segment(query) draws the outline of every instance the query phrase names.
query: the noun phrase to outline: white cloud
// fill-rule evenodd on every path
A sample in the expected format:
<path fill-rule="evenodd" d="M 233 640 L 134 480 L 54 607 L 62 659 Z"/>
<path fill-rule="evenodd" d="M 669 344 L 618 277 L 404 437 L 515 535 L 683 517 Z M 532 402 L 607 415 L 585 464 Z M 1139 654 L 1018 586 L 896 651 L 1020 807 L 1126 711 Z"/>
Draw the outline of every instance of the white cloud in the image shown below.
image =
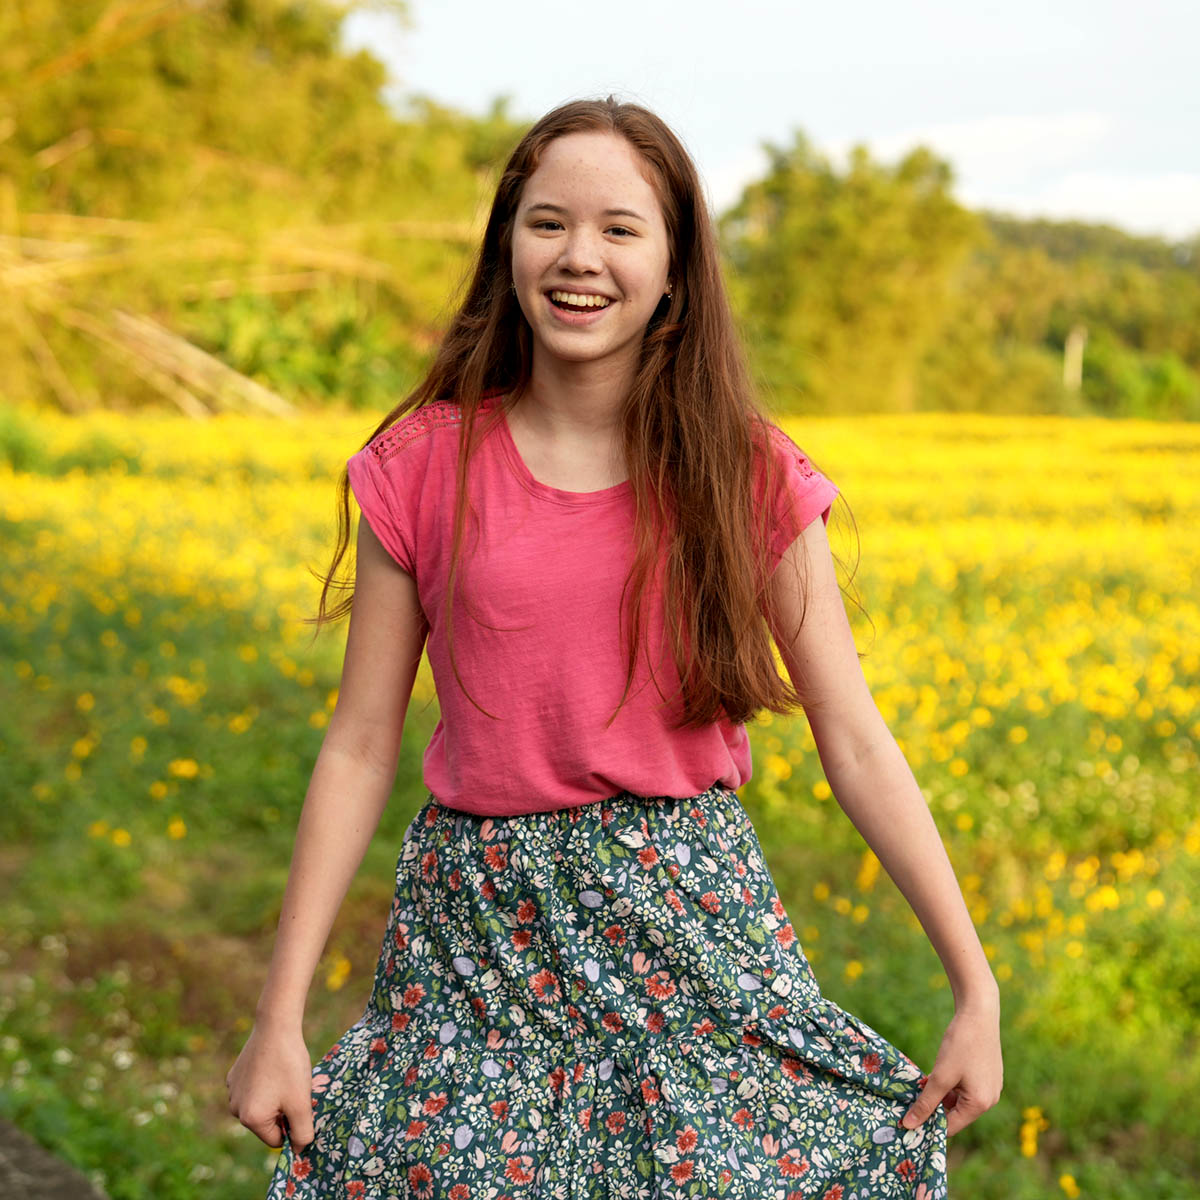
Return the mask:
<path fill-rule="evenodd" d="M 972 188 L 960 189 L 960 199 L 974 207 L 986 207 L 1019 215 L 1104 222 L 1135 232 L 1181 238 L 1200 235 L 1200 174 L 1176 171 L 1148 174 L 1096 171 L 1075 171 L 1061 175 L 1036 190 L 1006 193 Z"/>
<path fill-rule="evenodd" d="M 869 139 L 837 139 L 823 144 L 834 160 L 842 162 L 855 141 L 866 141 L 875 159 L 893 162 L 918 144 L 926 145 L 952 164 L 958 180 L 1012 182 L 1025 176 L 1057 168 L 1085 157 L 1115 131 L 1116 121 L 1101 112 L 1082 111 L 1031 115 L 996 115 L 964 121 L 917 125 Z"/>

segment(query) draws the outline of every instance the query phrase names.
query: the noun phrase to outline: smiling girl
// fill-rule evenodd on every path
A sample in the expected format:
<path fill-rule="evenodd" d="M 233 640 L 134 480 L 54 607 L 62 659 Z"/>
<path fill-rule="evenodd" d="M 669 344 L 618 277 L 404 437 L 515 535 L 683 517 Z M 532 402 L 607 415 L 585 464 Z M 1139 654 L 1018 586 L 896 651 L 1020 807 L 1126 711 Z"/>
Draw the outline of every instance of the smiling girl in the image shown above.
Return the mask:
<path fill-rule="evenodd" d="M 499 184 L 471 281 L 428 376 L 347 462 L 339 543 L 320 603 L 322 621 L 345 614 L 351 600 L 326 615 L 325 596 L 348 545 L 350 488 L 359 503 L 355 585 L 340 694 L 302 810 L 276 943 L 251 1035 L 228 1075 L 231 1114 L 281 1153 L 268 1197 L 598 1198 L 934 1199 L 946 1196 L 946 1139 L 996 1103 L 1002 1083 L 998 991 L 924 798 L 869 694 L 842 603 L 825 528 L 838 489 L 755 405 L 723 289 L 715 236 L 694 166 L 675 135 L 651 112 L 612 101 L 567 103 L 537 122 L 512 153 Z M 746 723 L 760 712 L 803 708 L 834 795 L 910 903 L 946 968 L 956 1009 L 928 1076 L 894 1044 L 821 993 L 736 792 L 753 771 Z M 304 999 L 331 925 L 392 790 L 404 721 L 422 649 L 428 649 L 441 715 L 423 756 L 427 796 L 400 845 L 394 897 L 367 1009 L 314 1068 L 302 1037 Z"/>

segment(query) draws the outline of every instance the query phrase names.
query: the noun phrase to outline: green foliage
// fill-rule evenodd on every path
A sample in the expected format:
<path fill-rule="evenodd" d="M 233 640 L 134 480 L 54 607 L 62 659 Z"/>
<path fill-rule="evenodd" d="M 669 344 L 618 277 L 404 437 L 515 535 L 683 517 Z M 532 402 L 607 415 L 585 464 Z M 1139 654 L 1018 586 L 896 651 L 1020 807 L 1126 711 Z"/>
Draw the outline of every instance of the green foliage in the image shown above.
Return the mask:
<path fill-rule="evenodd" d="M 502 96 L 482 115 L 465 115 L 418 95 L 391 109 L 383 99 L 387 70 L 371 53 L 340 48 L 342 23 L 356 7 L 408 12 L 401 0 L 217 0 L 163 5 L 154 0 L 23 0 L 0 7 L 0 246 L 9 254 L 0 322 L 6 400 L 72 411 L 174 404 L 193 414 L 263 401 L 248 380 L 292 403 L 391 409 L 428 363 L 463 283 L 499 168 L 525 125 Z M 1196 419 L 1200 389 L 1200 236 L 1175 245 L 1104 226 L 969 213 L 953 199 L 951 167 L 919 145 L 893 165 L 876 164 L 861 145 L 838 171 L 796 130 L 791 145 L 768 147 L 769 167 L 720 221 L 732 293 L 758 379 L 780 411 L 852 412 L 913 410 L 1090 413 Z M 1062 384 L 1064 339 L 1078 325 L 1089 333 L 1082 388 Z M 184 338 L 213 357 L 188 365 Z"/>
<path fill-rule="evenodd" d="M 799 132 L 790 148 L 767 147 L 771 162 L 765 179 L 750 186 L 722 223 L 726 249 L 734 274 L 736 299 L 758 352 L 757 364 L 768 385 L 806 411 L 866 411 L 916 408 L 916 363 L 944 321 L 953 271 L 977 235 L 975 219 L 950 198 L 951 170 L 924 148 L 913 149 L 893 169 L 872 162 L 864 147 L 855 147 L 846 174 L 839 175 Z"/>

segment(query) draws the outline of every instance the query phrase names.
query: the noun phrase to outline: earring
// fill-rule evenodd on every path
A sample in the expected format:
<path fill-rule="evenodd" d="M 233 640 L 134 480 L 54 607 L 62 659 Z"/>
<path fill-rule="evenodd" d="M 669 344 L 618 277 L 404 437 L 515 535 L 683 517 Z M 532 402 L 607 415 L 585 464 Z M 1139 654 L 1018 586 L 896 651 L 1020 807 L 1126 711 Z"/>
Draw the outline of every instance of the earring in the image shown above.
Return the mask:
<path fill-rule="evenodd" d="M 667 288 L 664 294 L 669 299 L 672 295 L 673 285 L 670 283 L 668 283 Z"/>

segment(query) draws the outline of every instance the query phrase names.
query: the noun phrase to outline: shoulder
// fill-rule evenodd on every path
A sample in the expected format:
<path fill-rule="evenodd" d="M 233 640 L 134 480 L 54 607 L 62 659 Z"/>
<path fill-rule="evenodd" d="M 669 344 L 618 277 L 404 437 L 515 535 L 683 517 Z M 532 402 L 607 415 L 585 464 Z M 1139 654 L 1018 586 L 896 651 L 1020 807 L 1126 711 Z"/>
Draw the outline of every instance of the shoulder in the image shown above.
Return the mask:
<path fill-rule="evenodd" d="M 817 473 L 808 456 L 786 431 L 773 422 L 766 422 L 769 443 L 774 459 L 791 467 L 805 477 L 815 476 Z"/>
<path fill-rule="evenodd" d="M 455 447 L 462 420 L 462 408 L 456 401 L 435 401 L 421 406 L 401 416 L 398 420 L 375 436 L 360 453 L 370 457 L 381 467 L 403 454 L 424 450 L 430 451 L 449 439 Z"/>

